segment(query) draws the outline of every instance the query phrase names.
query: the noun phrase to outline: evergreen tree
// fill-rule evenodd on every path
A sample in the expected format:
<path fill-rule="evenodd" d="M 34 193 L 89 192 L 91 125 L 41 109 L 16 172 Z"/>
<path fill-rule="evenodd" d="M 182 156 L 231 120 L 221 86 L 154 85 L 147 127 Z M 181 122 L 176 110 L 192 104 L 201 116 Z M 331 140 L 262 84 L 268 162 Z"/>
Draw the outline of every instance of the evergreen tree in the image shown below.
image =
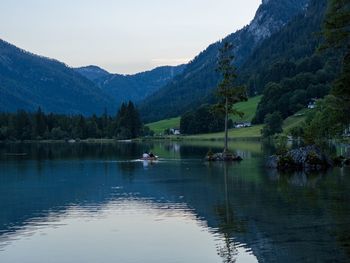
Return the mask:
<path fill-rule="evenodd" d="M 45 116 L 40 107 L 39 107 L 36 113 L 35 112 L 34 130 L 34 138 L 41 137 L 41 138 L 43 137 L 45 132 L 47 128 L 45 117 Z"/>
<path fill-rule="evenodd" d="M 219 58 L 218 63 L 218 71 L 222 74 L 222 78 L 217 88 L 217 92 L 220 100 L 219 103 L 214 106 L 214 110 L 220 114 L 224 114 L 225 118 L 225 132 L 224 153 L 228 153 L 228 124 L 229 114 L 237 115 L 241 116 L 244 114 L 233 107 L 235 103 L 245 100 L 247 100 L 246 88 L 242 86 L 240 87 L 235 86 L 235 82 L 237 77 L 236 73 L 236 69 L 233 63 L 234 56 L 233 55 L 233 47 L 232 43 L 226 42 L 220 50 Z"/>
<path fill-rule="evenodd" d="M 280 113 L 279 112 L 275 112 L 271 114 L 267 114 L 265 118 L 264 123 L 265 124 L 261 132 L 263 136 L 263 137 L 267 137 L 277 134 L 275 133 L 280 133 L 284 130 L 282 128 L 283 120 Z"/>
<path fill-rule="evenodd" d="M 134 105 L 130 100 L 127 104 L 123 103 L 118 111 L 115 123 L 115 129 L 114 136 L 118 138 L 125 139 L 135 138 L 141 135 L 142 135 L 142 130 L 143 126 L 138 112 Z"/>
<path fill-rule="evenodd" d="M 26 140 L 31 139 L 32 124 L 31 124 L 29 116 L 24 110 L 19 110 L 15 118 L 15 122 L 14 126 L 15 130 L 15 137 L 20 140 Z"/>

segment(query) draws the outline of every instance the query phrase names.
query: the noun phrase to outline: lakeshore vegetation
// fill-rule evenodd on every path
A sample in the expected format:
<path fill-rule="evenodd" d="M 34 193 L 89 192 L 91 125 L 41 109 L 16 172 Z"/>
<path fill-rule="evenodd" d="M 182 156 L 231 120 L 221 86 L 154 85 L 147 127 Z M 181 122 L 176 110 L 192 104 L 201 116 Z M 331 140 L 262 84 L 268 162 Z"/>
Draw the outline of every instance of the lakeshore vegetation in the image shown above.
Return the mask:
<path fill-rule="evenodd" d="M 52 140 L 75 139 L 102 138 L 106 138 L 125 139 L 134 138 L 148 134 L 149 129 L 143 126 L 137 110 L 132 102 L 123 103 L 115 116 L 109 116 L 106 112 L 101 116 L 94 115 L 87 117 L 80 115 L 75 115 L 45 114 L 39 106 L 37 111 L 33 113 L 20 110 L 15 113 L 0 113 L 0 140 L 8 140 L 12 141 L 21 140 Z"/>

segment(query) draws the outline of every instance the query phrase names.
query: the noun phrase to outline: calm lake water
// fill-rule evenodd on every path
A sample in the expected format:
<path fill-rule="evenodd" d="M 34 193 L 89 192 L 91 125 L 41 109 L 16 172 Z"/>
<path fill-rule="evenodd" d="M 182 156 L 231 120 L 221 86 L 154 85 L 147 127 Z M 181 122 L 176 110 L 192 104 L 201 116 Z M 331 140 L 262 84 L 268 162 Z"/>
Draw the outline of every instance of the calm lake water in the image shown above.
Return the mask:
<path fill-rule="evenodd" d="M 337 168 L 326 173 L 310 174 L 297 173 L 291 174 L 282 174 L 264 168 L 264 157 L 269 154 L 269 149 L 258 142 L 231 142 L 231 148 L 245 158 L 241 163 L 228 164 L 203 162 L 202 158 L 209 149 L 217 150 L 221 148 L 220 143 L 164 143 L 74 144 L 30 144 L 0 145 L 0 263 L 48 263 L 82 262 L 158 263 L 177 262 L 181 263 L 254 262 L 350 262 L 350 168 Z M 161 156 L 161 160 L 153 164 L 136 160 L 144 150 L 151 150 Z"/>

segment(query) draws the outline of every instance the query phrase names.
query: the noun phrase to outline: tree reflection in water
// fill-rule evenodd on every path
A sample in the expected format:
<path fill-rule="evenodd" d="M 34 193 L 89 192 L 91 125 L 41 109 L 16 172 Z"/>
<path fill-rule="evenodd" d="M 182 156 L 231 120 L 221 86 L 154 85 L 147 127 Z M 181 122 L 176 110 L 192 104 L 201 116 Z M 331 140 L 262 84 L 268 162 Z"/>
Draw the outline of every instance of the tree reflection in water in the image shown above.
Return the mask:
<path fill-rule="evenodd" d="M 233 241 L 235 234 L 241 233 L 245 233 L 247 228 L 244 221 L 238 218 L 235 214 L 232 206 L 230 202 L 230 194 L 228 180 L 228 174 L 229 166 L 234 165 L 231 163 L 227 163 L 225 162 L 218 164 L 222 166 L 223 173 L 224 179 L 224 204 L 218 204 L 215 208 L 215 213 L 219 220 L 218 228 L 218 232 L 223 235 L 224 242 L 225 242 L 224 246 L 217 245 L 218 255 L 223 258 L 223 263 L 231 263 L 236 262 L 238 254 L 237 246 L 241 243 Z"/>

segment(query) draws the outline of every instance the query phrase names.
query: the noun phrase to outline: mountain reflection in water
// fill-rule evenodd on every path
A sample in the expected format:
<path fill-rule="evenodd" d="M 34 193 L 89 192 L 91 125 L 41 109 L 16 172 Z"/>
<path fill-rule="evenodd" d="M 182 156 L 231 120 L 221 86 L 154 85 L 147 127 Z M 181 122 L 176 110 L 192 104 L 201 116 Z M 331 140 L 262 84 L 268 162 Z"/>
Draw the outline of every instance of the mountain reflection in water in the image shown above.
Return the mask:
<path fill-rule="evenodd" d="M 219 163 L 211 164 L 203 162 L 202 158 L 209 149 L 221 150 L 221 142 L 198 143 L 130 143 L 108 144 L 13 144 L 0 146 L 0 262 L 90 262 L 282 262 L 344 262 L 349 260 L 350 234 L 350 172 L 348 168 L 337 169 L 321 174 L 281 174 L 264 168 L 264 157 L 269 151 L 258 142 L 232 142 L 232 147 L 246 158 L 243 162 L 228 164 Z M 162 158 L 159 162 L 146 165 L 136 160 L 144 150 L 151 150 Z M 6 153 L 27 153 L 24 155 L 10 155 Z"/>

